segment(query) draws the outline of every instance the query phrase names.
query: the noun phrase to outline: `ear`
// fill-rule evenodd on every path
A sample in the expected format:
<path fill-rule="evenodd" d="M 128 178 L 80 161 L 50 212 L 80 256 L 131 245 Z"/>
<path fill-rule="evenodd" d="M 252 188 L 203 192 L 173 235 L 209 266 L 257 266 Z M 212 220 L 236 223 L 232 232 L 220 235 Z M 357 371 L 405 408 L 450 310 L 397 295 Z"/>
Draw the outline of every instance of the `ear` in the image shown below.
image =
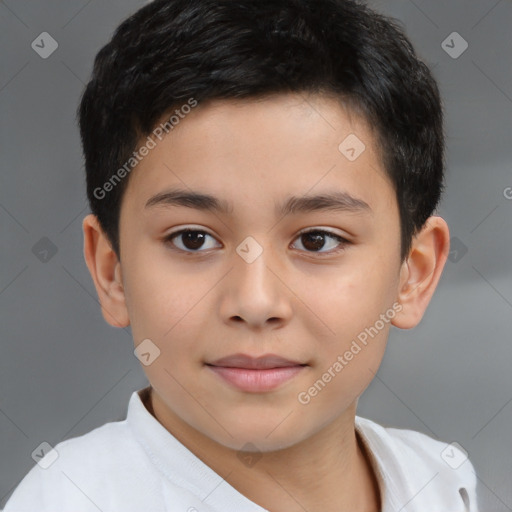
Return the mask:
<path fill-rule="evenodd" d="M 414 328 L 421 320 L 431 299 L 439 281 L 449 253 L 450 237 L 448 225 L 440 216 L 431 216 L 427 220 L 423 228 L 414 238 L 409 255 L 401 266 L 399 292 L 397 299 L 403 308 L 393 319 L 391 323 L 397 327 L 404 329 Z"/>
<path fill-rule="evenodd" d="M 82 225 L 84 236 L 84 255 L 87 266 L 94 282 L 101 306 L 103 316 L 107 323 L 115 327 L 125 327 L 130 324 L 126 304 L 121 272 L 121 265 L 106 235 L 103 231 L 96 216 L 91 213 L 84 218 Z"/>

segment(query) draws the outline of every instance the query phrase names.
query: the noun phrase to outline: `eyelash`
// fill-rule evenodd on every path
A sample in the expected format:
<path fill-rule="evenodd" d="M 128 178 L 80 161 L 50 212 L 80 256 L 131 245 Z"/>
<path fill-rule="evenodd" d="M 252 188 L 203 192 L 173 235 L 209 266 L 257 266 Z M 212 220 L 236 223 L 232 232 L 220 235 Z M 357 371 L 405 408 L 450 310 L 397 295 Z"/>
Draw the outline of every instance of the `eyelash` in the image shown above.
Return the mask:
<path fill-rule="evenodd" d="M 326 252 L 304 251 L 308 254 L 320 255 L 320 257 L 339 253 L 345 250 L 347 245 L 349 245 L 351 242 L 341 236 L 329 231 L 321 229 L 309 229 L 298 233 L 296 239 L 297 239 L 306 234 L 315 233 L 325 235 L 338 241 L 341 246 L 337 248 Z M 208 250 L 200 250 L 194 251 L 177 248 L 173 243 L 173 239 L 176 238 L 185 233 L 202 233 L 214 238 L 211 234 L 206 231 L 198 229 L 185 228 L 178 231 L 171 233 L 164 238 L 164 243 L 169 246 L 170 249 L 190 255 L 195 255 L 208 252 Z"/>

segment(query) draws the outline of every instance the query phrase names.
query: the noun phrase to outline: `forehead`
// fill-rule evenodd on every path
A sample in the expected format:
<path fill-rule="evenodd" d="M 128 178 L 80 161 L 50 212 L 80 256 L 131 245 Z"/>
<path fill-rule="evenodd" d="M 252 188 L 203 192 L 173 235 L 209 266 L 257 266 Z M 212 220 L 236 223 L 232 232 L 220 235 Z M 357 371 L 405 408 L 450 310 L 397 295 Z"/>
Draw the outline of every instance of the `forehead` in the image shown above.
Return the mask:
<path fill-rule="evenodd" d="M 241 100 L 218 100 L 199 105 L 187 114 L 180 116 L 179 123 L 161 140 L 155 139 L 156 144 L 132 171 L 126 192 L 129 202 L 141 211 L 153 199 L 177 188 L 219 199 L 218 207 L 235 214 L 242 208 L 250 205 L 272 210 L 277 214 L 291 205 L 282 201 L 286 198 L 331 192 L 371 206 L 370 210 L 388 208 L 394 201 L 394 189 L 384 170 L 374 132 L 364 119 L 333 98 L 315 95 L 286 94 L 261 99 Z M 161 117 L 163 123 L 170 118 L 172 114 Z"/>

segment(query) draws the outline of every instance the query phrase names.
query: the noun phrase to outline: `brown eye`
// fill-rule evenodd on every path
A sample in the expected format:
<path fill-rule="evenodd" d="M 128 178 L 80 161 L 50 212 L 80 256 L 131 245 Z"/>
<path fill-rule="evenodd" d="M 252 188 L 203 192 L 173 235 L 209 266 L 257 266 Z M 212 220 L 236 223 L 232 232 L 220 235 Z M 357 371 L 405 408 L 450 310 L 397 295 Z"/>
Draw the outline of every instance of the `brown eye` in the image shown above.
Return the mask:
<path fill-rule="evenodd" d="M 336 234 L 323 230 L 310 230 L 299 234 L 298 238 L 301 242 L 303 248 L 308 252 L 316 252 L 320 254 L 329 253 L 335 253 L 343 249 L 345 245 L 349 243 L 346 239 Z M 326 251 L 321 251 L 324 247 L 328 247 Z M 338 243 L 332 243 L 333 240 Z M 342 248 L 339 248 L 340 244 Z"/>
<path fill-rule="evenodd" d="M 170 235 L 165 238 L 165 243 L 169 244 L 178 250 L 181 250 L 187 252 L 206 252 L 203 250 L 198 249 L 204 249 L 205 243 L 207 243 L 209 238 L 214 239 L 212 235 L 204 231 L 187 228 L 170 234 Z M 206 246 L 207 250 L 213 248 Z M 174 242 L 176 238 L 178 242 Z"/>

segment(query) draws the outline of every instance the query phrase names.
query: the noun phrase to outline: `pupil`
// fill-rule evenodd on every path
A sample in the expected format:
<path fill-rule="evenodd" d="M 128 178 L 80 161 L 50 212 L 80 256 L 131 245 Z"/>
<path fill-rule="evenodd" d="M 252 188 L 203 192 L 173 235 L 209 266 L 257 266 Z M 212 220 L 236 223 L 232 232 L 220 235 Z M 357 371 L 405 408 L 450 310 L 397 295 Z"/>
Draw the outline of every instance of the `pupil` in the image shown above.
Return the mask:
<path fill-rule="evenodd" d="M 187 232 L 183 233 L 184 240 L 184 244 L 187 248 L 192 250 L 199 249 L 202 245 L 204 241 L 204 233 L 196 232 Z"/>
<path fill-rule="evenodd" d="M 312 232 L 310 233 L 302 234 L 303 238 L 303 244 L 305 248 L 309 250 L 320 249 L 324 246 L 324 235 L 319 233 Z M 314 243 L 307 243 L 309 242 L 304 243 L 304 239 L 311 241 Z"/>

